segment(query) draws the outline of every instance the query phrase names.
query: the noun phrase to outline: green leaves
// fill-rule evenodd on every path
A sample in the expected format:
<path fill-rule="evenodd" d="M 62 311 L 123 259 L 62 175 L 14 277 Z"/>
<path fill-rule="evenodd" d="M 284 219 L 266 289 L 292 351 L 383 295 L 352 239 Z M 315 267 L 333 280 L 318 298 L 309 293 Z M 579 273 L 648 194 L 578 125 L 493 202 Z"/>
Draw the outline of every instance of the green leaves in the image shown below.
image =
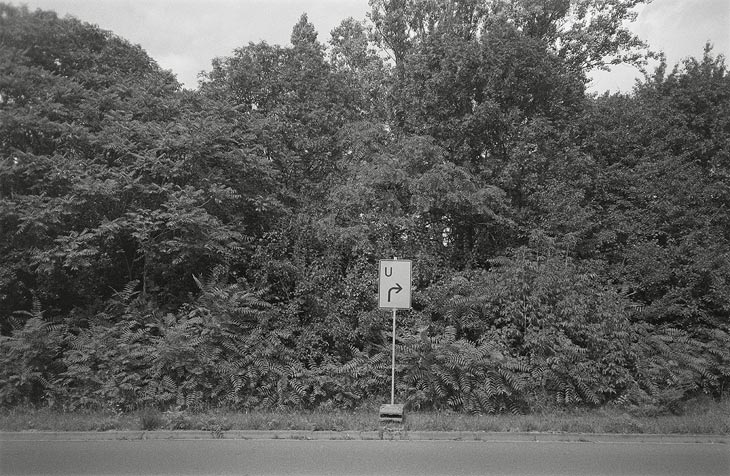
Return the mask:
<path fill-rule="evenodd" d="M 65 330 L 63 326 L 50 323 L 44 320 L 39 301 L 35 299 L 31 312 L 17 312 L 14 319 L 15 325 L 10 335 L 0 335 L 0 401 L 3 405 L 40 404 L 54 405 L 57 401 L 59 389 L 57 377 L 62 368 L 59 358 L 62 352 Z"/>
<path fill-rule="evenodd" d="M 414 260 L 413 309 L 400 316 L 398 332 L 398 393 L 413 406 L 476 412 L 528 411 L 554 405 L 648 405 L 661 412 L 700 392 L 721 395 L 730 379 L 728 345 L 729 288 L 728 77 L 722 58 L 691 59 L 669 73 L 664 64 L 630 95 L 586 97 L 586 72 L 617 60 L 640 64 L 643 46 L 624 29 L 637 1 L 382 1 L 372 1 L 371 24 L 347 20 L 333 30 L 330 45 L 323 45 L 305 14 L 293 28 L 291 47 L 251 43 L 216 61 L 197 91 L 180 91 L 178 83 L 135 45 L 79 21 L 0 4 L 0 252 L 1 397 L 6 404 L 55 402 L 70 406 L 283 408 L 355 406 L 387 395 L 390 355 L 387 319 L 375 301 L 377 259 L 398 256 Z"/>
<path fill-rule="evenodd" d="M 519 411 L 524 408 L 523 392 L 525 388 L 525 378 L 514 370 L 520 367 L 513 358 L 505 363 L 505 357 L 498 349 L 500 345 L 485 340 L 476 345 L 468 340 L 456 338 L 456 329 L 448 325 L 441 334 L 429 336 L 425 328 L 420 335 L 408 335 L 397 349 L 400 365 L 398 390 L 407 396 L 407 403 L 413 408 L 446 408 L 477 413 L 495 413 L 505 411 Z"/>

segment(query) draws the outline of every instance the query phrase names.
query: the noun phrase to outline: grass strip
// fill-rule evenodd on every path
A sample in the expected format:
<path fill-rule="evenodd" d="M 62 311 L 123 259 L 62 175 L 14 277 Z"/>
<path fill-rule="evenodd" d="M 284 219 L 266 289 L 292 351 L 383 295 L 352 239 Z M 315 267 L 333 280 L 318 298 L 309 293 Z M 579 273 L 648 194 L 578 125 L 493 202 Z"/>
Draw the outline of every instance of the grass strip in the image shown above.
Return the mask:
<path fill-rule="evenodd" d="M 148 409 L 126 413 L 107 411 L 81 411 L 67 412 L 46 408 L 30 408 L 26 407 L 0 410 L 0 431 L 68 431 L 204 430 L 208 431 L 253 430 L 363 431 L 381 429 L 376 406 L 352 411 L 333 410 L 270 412 L 263 411 L 243 412 L 231 410 L 214 410 L 195 412 L 173 411 L 164 412 Z M 446 411 L 436 412 L 407 411 L 405 429 L 415 431 L 553 432 L 586 433 L 684 434 L 730 434 L 730 397 L 718 402 L 709 399 L 688 403 L 681 415 L 638 415 L 616 407 L 569 410 L 555 410 L 525 415 L 473 415 Z"/>

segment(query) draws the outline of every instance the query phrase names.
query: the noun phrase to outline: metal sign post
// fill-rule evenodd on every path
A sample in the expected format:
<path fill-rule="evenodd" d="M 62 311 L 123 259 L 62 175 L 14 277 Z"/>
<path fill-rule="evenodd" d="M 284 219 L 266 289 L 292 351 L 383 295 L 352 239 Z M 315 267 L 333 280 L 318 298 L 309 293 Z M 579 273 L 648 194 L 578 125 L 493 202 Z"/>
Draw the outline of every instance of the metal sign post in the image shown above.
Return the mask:
<path fill-rule="evenodd" d="M 394 400 L 395 390 L 395 352 L 396 330 L 396 316 L 397 310 L 394 308 L 392 311 L 392 357 L 391 380 L 391 405 L 395 404 Z"/>
<path fill-rule="evenodd" d="M 392 260 L 381 260 L 379 266 L 379 308 L 392 310 L 392 351 L 391 374 L 391 394 L 390 405 L 382 405 L 380 411 L 380 421 L 403 422 L 403 405 L 395 405 L 395 363 L 396 325 L 397 309 L 411 309 L 411 260 Z"/>

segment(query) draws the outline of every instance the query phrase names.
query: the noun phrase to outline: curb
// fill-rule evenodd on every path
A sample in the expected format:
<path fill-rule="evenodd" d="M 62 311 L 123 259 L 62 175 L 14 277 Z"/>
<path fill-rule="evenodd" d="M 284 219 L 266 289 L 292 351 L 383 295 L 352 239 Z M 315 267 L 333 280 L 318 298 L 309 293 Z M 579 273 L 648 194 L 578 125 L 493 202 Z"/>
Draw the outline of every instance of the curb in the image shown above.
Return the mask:
<path fill-rule="evenodd" d="M 379 431 L 325 431 L 291 430 L 270 431 L 250 430 L 209 431 L 197 430 L 123 431 L 84 431 L 52 432 L 38 431 L 0 432 L 0 441 L 98 441 L 121 440 L 202 440 L 215 439 L 238 440 L 360 440 L 440 441 L 505 442 L 564 442 L 587 443 L 640 443 L 681 444 L 693 443 L 704 444 L 730 444 L 729 435 L 686 434 L 605 434 L 583 433 L 498 432 L 442 431 L 411 431 L 387 428 Z"/>

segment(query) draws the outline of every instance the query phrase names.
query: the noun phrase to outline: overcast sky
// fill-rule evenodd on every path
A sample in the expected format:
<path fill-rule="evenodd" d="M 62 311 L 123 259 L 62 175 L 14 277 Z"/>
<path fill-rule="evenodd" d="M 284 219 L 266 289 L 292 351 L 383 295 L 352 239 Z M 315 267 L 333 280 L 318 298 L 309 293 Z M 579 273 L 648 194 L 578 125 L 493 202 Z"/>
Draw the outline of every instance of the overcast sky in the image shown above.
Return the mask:
<path fill-rule="evenodd" d="M 318 30 L 321 43 L 329 40 L 331 30 L 347 17 L 363 20 L 369 9 L 367 0 L 22 0 L 10 0 L 11 4 L 56 11 L 60 16 L 71 15 L 110 31 L 140 46 L 164 68 L 172 70 L 187 88 L 196 88 L 198 72 L 209 69 L 212 58 L 230 55 L 234 48 L 261 41 L 282 45 L 288 44 L 292 27 L 304 12 Z M 715 52 L 730 56 L 730 0 L 655 0 L 640 9 L 638 20 L 630 27 L 656 51 L 664 51 L 671 65 L 689 56 L 701 56 L 706 41 L 713 43 Z M 638 74 L 633 68 L 619 67 L 612 71 L 594 73 L 591 88 L 594 92 L 630 90 Z"/>

